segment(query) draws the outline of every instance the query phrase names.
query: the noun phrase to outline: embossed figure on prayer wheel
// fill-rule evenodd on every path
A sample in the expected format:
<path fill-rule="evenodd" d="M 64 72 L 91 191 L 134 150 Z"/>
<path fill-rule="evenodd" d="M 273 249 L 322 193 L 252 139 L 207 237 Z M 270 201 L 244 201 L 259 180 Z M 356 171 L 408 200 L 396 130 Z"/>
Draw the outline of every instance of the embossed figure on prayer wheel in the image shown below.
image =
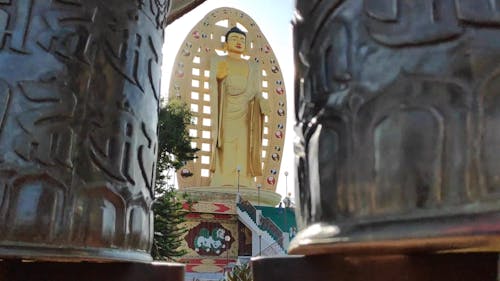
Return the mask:
<path fill-rule="evenodd" d="M 298 188 L 302 229 L 291 245 L 290 252 L 310 254 L 339 252 L 343 253 L 381 251 L 390 252 L 500 250 L 500 132 L 500 101 L 498 87 L 500 83 L 500 9 L 489 1 L 437 1 L 431 0 L 413 1 L 391 0 L 303 1 L 297 1 L 297 15 L 295 20 L 296 80 L 296 113 L 301 141 L 297 144 Z"/>
<path fill-rule="evenodd" d="M 0 257 L 17 257 L 39 259 L 108 260 L 149 261 L 153 231 L 151 206 L 156 156 L 156 133 L 161 55 L 168 0 L 138 2 L 130 0 L 92 1 L 42 1 L 21 0 L 2 2 L 0 6 L 0 37 L 2 42 L 0 55 Z"/>

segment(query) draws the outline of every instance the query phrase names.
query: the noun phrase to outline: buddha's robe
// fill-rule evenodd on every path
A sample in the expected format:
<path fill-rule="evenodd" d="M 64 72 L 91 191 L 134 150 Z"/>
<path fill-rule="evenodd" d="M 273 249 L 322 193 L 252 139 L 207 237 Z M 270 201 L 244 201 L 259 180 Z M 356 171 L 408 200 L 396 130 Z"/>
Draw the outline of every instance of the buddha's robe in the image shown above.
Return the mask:
<path fill-rule="evenodd" d="M 225 57 L 214 57 L 211 62 L 210 80 L 212 116 L 212 154 L 210 168 L 212 173 L 211 186 L 236 186 L 238 182 L 237 168 L 240 167 L 239 178 L 239 186 L 255 187 L 254 177 L 262 175 L 261 161 L 262 141 L 262 135 L 264 115 L 269 113 L 269 106 L 266 100 L 262 97 L 261 88 L 260 68 L 258 64 L 252 61 L 245 61 L 248 66 L 248 77 L 246 77 L 228 72 L 227 76 L 219 81 L 216 77 L 217 64 Z"/>

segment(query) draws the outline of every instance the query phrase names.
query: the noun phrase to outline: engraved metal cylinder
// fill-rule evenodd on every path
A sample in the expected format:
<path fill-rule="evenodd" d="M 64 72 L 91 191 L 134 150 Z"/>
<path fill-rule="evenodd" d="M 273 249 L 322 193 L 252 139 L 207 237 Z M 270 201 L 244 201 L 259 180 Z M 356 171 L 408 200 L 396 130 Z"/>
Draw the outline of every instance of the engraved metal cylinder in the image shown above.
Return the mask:
<path fill-rule="evenodd" d="M 291 245 L 291 253 L 357 252 L 370 251 L 405 252 L 435 250 L 500 250 L 500 165 L 498 159 L 500 152 L 500 103 L 498 88 L 500 84 L 500 27 L 499 8 L 489 1 L 443 0 L 406 1 L 400 0 L 361 1 L 357 0 L 314 1 L 298 0 L 294 31 L 297 73 L 296 82 L 296 112 L 300 141 L 296 145 L 298 173 L 297 180 L 302 230 Z"/>
<path fill-rule="evenodd" d="M 56 0 L 52 1 L 9 0 L 0 2 L 0 242 L 0 257 L 16 257 L 40 259 L 107 260 L 149 261 L 153 232 L 151 203 L 155 169 L 157 137 L 156 132 L 162 43 L 165 17 L 169 4 L 169 0 L 147 1 L 123 0 Z"/>

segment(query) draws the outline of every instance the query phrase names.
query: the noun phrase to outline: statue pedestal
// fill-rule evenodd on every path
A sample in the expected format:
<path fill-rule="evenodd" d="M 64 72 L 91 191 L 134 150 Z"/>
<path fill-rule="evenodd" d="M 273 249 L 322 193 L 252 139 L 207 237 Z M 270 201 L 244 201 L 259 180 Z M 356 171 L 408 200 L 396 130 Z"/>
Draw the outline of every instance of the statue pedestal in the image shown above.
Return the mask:
<path fill-rule="evenodd" d="M 252 260 L 254 281 L 280 280 L 295 281 L 307 280 L 312 281 L 320 280 L 341 281 L 377 281 L 398 280 L 413 281 L 444 280 L 450 281 L 461 280 L 475 281 L 498 280 L 498 253 L 467 253 L 465 254 L 430 254 L 408 255 L 362 256 L 321 255 L 313 256 L 292 256 L 272 258 L 257 258 Z"/>
<path fill-rule="evenodd" d="M 190 187 L 181 189 L 181 192 L 185 192 L 189 194 L 194 201 L 205 201 L 225 203 L 235 203 L 238 192 L 238 188 L 234 186 L 205 186 L 203 187 Z M 254 205 L 274 206 L 278 205 L 281 200 L 281 195 L 280 195 L 273 191 L 261 189 L 259 193 L 257 188 L 240 187 L 239 190 L 240 197 L 251 202 Z"/>
<path fill-rule="evenodd" d="M 215 187 L 193 187 L 180 189 L 181 192 L 186 192 L 194 203 L 190 206 L 184 205 L 189 212 L 186 216 L 187 220 L 184 226 L 189 230 L 184 238 L 182 248 L 187 251 L 181 262 L 186 263 L 186 272 L 193 275 L 200 274 L 201 278 L 205 278 L 203 274 L 214 276 L 220 274 L 217 278 L 221 277 L 227 267 L 234 263 L 242 256 L 251 256 L 254 245 L 251 229 L 239 220 L 237 208 L 238 192 L 238 187 Z M 271 206 L 277 205 L 281 199 L 280 195 L 268 190 L 260 190 L 260 192 L 255 188 L 240 187 L 239 192 L 242 199 L 251 201 L 255 206 L 260 200 L 260 205 Z"/>
<path fill-rule="evenodd" d="M 95 281 L 136 281 L 140 280 L 157 281 L 184 281 L 184 266 L 180 264 L 168 263 L 107 263 L 87 262 L 83 263 L 67 262 L 23 262 L 19 260 L 5 260 L 0 262 L 0 281 L 86 281 L 90 280 Z"/>

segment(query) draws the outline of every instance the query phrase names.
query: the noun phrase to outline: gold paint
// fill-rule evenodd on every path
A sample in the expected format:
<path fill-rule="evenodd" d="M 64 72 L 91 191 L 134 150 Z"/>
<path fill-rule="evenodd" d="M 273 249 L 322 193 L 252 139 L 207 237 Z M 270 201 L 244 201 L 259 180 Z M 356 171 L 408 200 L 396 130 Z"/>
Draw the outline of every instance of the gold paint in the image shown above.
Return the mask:
<path fill-rule="evenodd" d="M 285 135 L 280 133 L 281 138 L 275 137 L 276 130 L 286 131 L 286 97 L 282 74 L 274 53 L 267 40 L 253 19 L 241 11 L 227 7 L 223 7 L 212 11 L 194 26 L 185 39 L 178 52 L 172 73 L 169 92 L 169 101 L 176 99 L 187 104 L 192 109 L 193 123 L 187 126 L 193 136 L 192 144 L 199 149 L 196 161 L 190 161 L 179 170 L 177 179 L 180 188 L 205 187 L 235 190 L 237 183 L 236 167 L 241 164 L 240 179 L 241 187 L 245 186 L 257 193 L 256 184 L 262 184 L 261 194 L 264 190 L 274 192 L 279 175 Z M 219 119 L 219 102 L 217 84 L 229 86 L 233 91 L 222 89 L 226 95 L 230 92 L 237 105 L 248 107 L 246 109 L 238 108 L 237 111 L 247 116 L 252 116 L 252 123 L 249 118 L 241 122 L 252 129 L 249 131 L 233 124 L 232 128 L 239 128 L 232 134 L 243 140 L 242 132 L 253 139 L 243 143 L 237 142 L 237 153 L 233 153 L 229 145 L 214 151 L 218 140 L 222 141 L 227 140 L 229 128 L 218 129 L 226 119 Z M 229 167 L 234 171 L 225 172 L 221 171 L 220 186 L 216 186 L 218 179 L 212 180 L 217 165 Z M 246 37 L 237 33 L 230 33 L 226 45 L 221 42 L 228 30 L 237 25 L 246 32 Z M 239 97 L 234 96 L 236 87 L 246 89 Z M 253 121 L 262 119 L 263 114 L 267 115 L 265 124 Z M 182 170 L 193 174 L 189 177 L 183 176 Z M 257 144 L 247 149 L 252 142 Z M 217 23 L 228 22 L 225 26 Z M 219 140 L 219 131 L 223 134 Z M 265 130 L 267 134 L 261 137 Z M 234 109 L 236 106 L 227 106 Z M 223 99 L 227 102 L 231 99 Z M 275 153 L 277 157 L 272 158 Z"/>
<path fill-rule="evenodd" d="M 243 59 L 242 56 L 245 52 L 245 36 L 237 33 L 228 33 L 228 41 L 225 45 L 228 55 L 222 57 L 216 56 L 212 58 L 211 69 L 212 78 L 210 82 L 214 110 L 212 116 L 215 125 L 213 131 L 214 137 L 212 145 L 212 164 L 209 168 L 213 174 L 210 186 L 234 186 L 236 180 L 240 186 L 255 187 L 254 177 L 262 176 L 260 156 L 262 148 L 262 131 L 264 114 L 269 114 L 270 110 L 268 102 L 262 96 L 260 73 L 259 65 Z"/>

